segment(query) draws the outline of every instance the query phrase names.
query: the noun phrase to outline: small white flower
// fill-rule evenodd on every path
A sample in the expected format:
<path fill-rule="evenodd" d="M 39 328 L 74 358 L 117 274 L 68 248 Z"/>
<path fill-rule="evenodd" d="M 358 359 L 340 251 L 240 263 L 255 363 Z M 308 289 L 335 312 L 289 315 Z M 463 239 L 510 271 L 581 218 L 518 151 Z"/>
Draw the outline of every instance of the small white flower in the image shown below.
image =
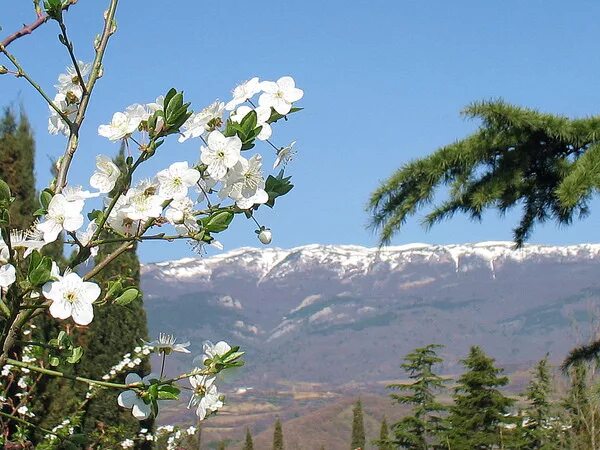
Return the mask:
<path fill-rule="evenodd" d="M 234 98 L 226 104 L 225 109 L 229 111 L 233 110 L 239 105 L 243 103 L 247 100 L 251 98 L 256 94 L 261 91 L 261 86 L 258 77 L 254 77 L 249 80 L 235 87 L 232 93 Z"/>
<path fill-rule="evenodd" d="M 186 431 L 187 435 L 192 436 L 196 433 L 197 429 L 196 427 L 192 426 L 191 426 L 186 429 Z"/>
<path fill-rule="evenodd" d="M 273 169 L 277 168 L 280 164 L 287 165 L 293 158 L 297 152 L 293 148 L 297 141 L 292 141 L 289 146 L 281 148 L 277 153 L 277 156 L 273 166 Z"/>
<path fill-rule="evenodd" d="M 215 127 L 210 125 L 220 125 L 224 109 L 224 103 L 217 100 L 213 103 L 198 113 L 191 116 L 188 119 L 182 126 L 183 130 L 178 140 L 179 142 L 183 142 L 190 138 L 198 138 Z"/>
<path fill-rule="evenodd" d="M 223 406 L 223 404 L 215 384 L 215 377 L 210 377 L 206 375 L 194 375 L 189 379 L 194 391 L 187 408 L 196 408 L 196 414 L 200 420 L 205 419 L 207 415 L 216 411 Z"/>
<path fill-rule="evenodd" d="M 22 415 L 28 415 L 29 411 L 28 407 L 24 405 L 22 406 L 20 406 L 17 410 L 18 413 Z"/>
<path fill-rule="evenodd" d="M 11 230 L 10 236 L 11 240 L 11 244 L 14 249 L 22 248 L 25 249 L 24 256 L 25 258 L 31 254 L 35 250 L 39 250 L 47 244 L 43 239 L 43 234 L 34 227 L 38 225 L 36 221 L 33 228 L 26 231 L 16 230 L 17 229 Z"/>
<path fill-rule="evenodd" d="M 44 241 L 47 243 L 55 241 L 62 230 L 71 231 L 77 231 L 83 224 L 84 217 L 81 213 L 85 203 L 81 200 L 73 201 L 68 201 L 63 194 L 55 194 L 52 198 L 48 206 L 48 212 L 45 217 L 45 221 L 37 224 L 36 228 L 43 233 Z"/>
<path fill-rule="evenodd" d="M 26 379 L 23 377 L 19 378 L 19 379 L 16 385 L 22 389 L 26 389 L 28 387 Z"/>
<path fill-rule="evenodd" d="M 125 449 L 129 448 L 133 448 L 135 444 L 133 440 L 130 439 L 126 439 L 120 443 L 120 446 Z"/>
<path fill-rule="evenodd" d="M 203 344 L 203 350 L 207 358 L 213 359 L 218 356 L 220 357 L 224 355 L 230 351 L 231 347 L 228 343 L 224 341 L 220 341 L 214 344 L 210 341 L 205 341 Z"/>
<path fill-rule="evenodd" d="M 72 65 L 66 68 L 66 73 L 58 75 L 58 84 L 55 86 L 58 92 L 65 95 L 70 92 L 79 99 L 81 99 L 83 93 L 78 75 L 75 67 Z M 81 61 L 77 61 L 78 66 L 84 82 L 90 73 L 92 68 L 92 64 Z"/>
<path fill-rule="evenodd" d="M 216 130 L 209 134 L 208 139 L 208 147 L 201 146 L 201 161 L 208 166 L 207 171 L 210 176 L 216 180 L 220 180 L 226 175 L 227 170 L 235 166 L 240 158 L 242 143 L 240 139 L 237 135 L 229 137 L 225 137 L 220 131 Z"/>
<path fill-rule="evenodd" d="M 12 284 L 14 283 L 17 278 L 15 267 L 11 264 L 5 264 L 0 267 L 0 287 L 6 289 Z"/>
<path fill-rule="evenodd" d="M 262 244 L 267 245 L 271 243 L 272 239 L 272 233 L 270 229 L 264 228 L 263 230 L 262 228 L 258 234 L 258 238 Z"/>
<path fill-rule="evenodd" d="M 189 188 L 195 185 L 200 178 L 200 173 L 195 169 L 189 168 L 187 160 L 183 162 L 177 162 L 170 165 L 169 168 L 158 172 L 157 177 L 159 184 L 159 195 L 172 199 L 180 199 L 186 197 Z"/>
<path fill-rule="evenodd" d="M 88 325 L 93 319 L 93 303 L 100 295 L 101 291 L 99 286 L 92 282 L 83 281 L 78 274 L 74 272 L 70 272 L 57 281 L 47 282 L 42 288 L 42 293 L 44 297 L 52 301 L 49 311 L 52 316 L 59 319 L 65 319 L 72 317 L 76 324 L 83 325 Z"/>
<path fill-rule="evenodd" d="M 76 236 L 80 243 L 85 246 L 89 244 L 91 239 L 96 232 L 98 228 L 96 222 L 92 221 L 88 225 L 85 231 L 77 231 Z M 98 246 L 95 246 L 90 249 L 90 257 L 95 257 L 98 252 Z"/>
<path fill-rule="evenodd" d="M 187 197 L 176 200 L 170 203 L 169 207 L 165 212 L 165 217 L 175 228 L 180 235 L 185 235 L 191 232 L 199 231 L 199 226 L 196 221 L 196 218 L 193 214 L 194 203 Z"/>
<path fill-rule="evenodd" d="M 303 91 L 295 87 L 295 83 L 292 77 L 285 76 L 278 79 L 277 82 L 265 81 L 261 82 L 261 89 L 264 91 L 259 98 L 259 105 L 264 106 L 271 107 L 281 115 L 285 115 L 289 113 L 292 107 L 292 103 L 300 100 L 303 96 Z"/>
<path fill-rule="evenodd" d="M 247 160 L 240 156 L 238 163 L 229 171 L 225 180 L 225 185 L 219 194 L 221 198 L 228 196 L 236 201 L 236 205 L 242 209 L 248 209 L 257 204 L 262 204 L 268 202 L 268 195 L 265 189 L 265 181 L 261 173 L 262 161 L 261 155 L 257 154 Z"/>
<path fill-rule="evenodd" d="M 146 343 L 153 347 L 155 351 L 168 355 L 173 352 L 190 353 L 190 351 L 186 348 L 190 346 L 190 342 L 180 343 L 176 343 L 176 338 L 172 335 L 160 333 L 158 339 L 154 341 Z"/>
<path fill-rule="evenodd" d="M 147 418 L 151 415 L 151 405 L 145 403 L 135 390 L 128 390 L 120 393 L 117 399 L 119 406 L 132 410 L 132 413 L 135 418 L 139 420 L 143 420 Z M 143 378 L 140 378 L 137 374 L 132 372 L 126 376 L 125 383 L 129 385 L 135 383 L 142 383 L 145 385 L 149 385 L 149 380 L 158 378 L 155 374 L 150 374 Z"/>
<path fill-rule="evenodd" d="M 60 133 L 67 136 L 71 133 L 68 125 L 56 111 L 53 107 L 49 106 L 50 111 L 50 115 L 48 123 L 48 132 L 53 135 Z M 61 93 L 57 93 L 52 101 L 62 113 L 63 112 L 71 122 L 74 122 L 77 111 L 77 105 L 69 103 L 65 95 Z"/>
<path fill-rule="evenodd" d="M 230 115 L 230 119 L 235 122 L 240 123 L 245 116 L 249 113 L 254 110 L 257 115 L 257 128 L 258 126 L 262 127 L 261 130 L 257 136 L 257 139 L 262 140 L 267 140 L 271 137 L 272 133 L 272 128 L 268 121 L 271 115 L 271 108 L 267 106 L 260 106 L 254 109 L 244 105 L 238 108 L 235 112 L 235 114 Z"/>
<path fill-rule="evenodd" d="M 167 199 L 157 194 L 159 187 L 153 180 L 143 180 L 136 187 L 129 190 L 124 197 L 124 204 L 120 211 L 129 219 L 133 221 L 145 221 L 151 218 L 155 218 L 160 216 L 163 208 L 162 204 Z"/>
<path fill-rule="evenodd" d="M 2 264 L 8 262 L 9 256 L 9 249 L 7 245 L 0 235 L 0 264 Z"/>
<path fill-rule="evenodd" d="M 119 169 L 110 157 L 103 155 L 96 155 L 96 170 L 92 175 L 90 179 L 90 184 L 93 188 L 97 189 L 102 193 L 108 193 L 113 189 L 121 173 Z"/>
<path fill-rule="evenodd" d="M 127 108 L 125 112 L 116 112 L 113 116 L 110 124 L 106 125 L 100 125 L 98 129 L 98 134 L 112 141 L 116 141 L 127 137 L 137 129 L 143 119 L 148 114 L 142 105 L 135 104 Z"/>

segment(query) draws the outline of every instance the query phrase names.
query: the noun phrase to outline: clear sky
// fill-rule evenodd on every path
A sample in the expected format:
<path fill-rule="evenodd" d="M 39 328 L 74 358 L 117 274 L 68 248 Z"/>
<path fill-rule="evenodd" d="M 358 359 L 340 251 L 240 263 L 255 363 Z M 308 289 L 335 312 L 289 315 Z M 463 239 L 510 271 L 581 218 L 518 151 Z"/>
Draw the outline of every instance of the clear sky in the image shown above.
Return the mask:
<path fill-rule="evenodd" d="M 112 114 L 135 102 L 148 103 L 171 87 L 183 89 L 197 111 L 218 98 L 227 101 L 231 89 L 238 83 L 255 75 L 268 80 L 291 74 L 306 94 L 300 105 L 306 109 L 275 129 L 273 140 L 280 146 L 296 139 L 299 155 L 288 168 L 297 187 L 271 211 L 261 207 L 258 218 L 274 232 L 273 246 L 289 247 L 312 243 L 376 245 L 376 237 L 364 227 L 369 219 L 363 208 L 371 191 L 398 166 L 472 132 L 478 123 L 463 121 L 458 112 L 471 101 L 497 98 L 549 112 L 581 117 L 598 113 L 600 102 L 600 27 L 600 3 L 596 1 L 528 0 L 480 1 L 369 0 L 214 2 L 183 0 L 171 1 L 122 1 L 117 14 L 119 29 L 108 47 L 104 76 L 99 82 L 87 118 L 71 183 L 87 184 L 96 153 L 114 154 L 119 146 L 97 136 L 97 125 L 109 122 Z M 517 216 L 488 214 L 481 225 L 459 217 L 425 232 L 416 216 L 394 240 L 395 245 L 412 242 L 451 243 L 510 239 Z M 46 134 L 47 107 L 25 82 L 6 75 L 0 78 L 0 104 L 23 104 L 35 128 L 37 144 L 37 177 L 40 188 L 48 181 L 49 158 L 57 158 L 64 150 L 65 138 Z M 48 24 L 10 47 L 33 77 L 51 93 L 57 77 L 68 64 L 68 56 L 57 40 L 57 25 Z M 102 28 L 101 16 L 107 0 L 81 1 L 65 16 L 80 60 L 92 61 L 92 39 Z M 591 217 L 564 230 L 552 224 L 536 229 L 532 242 L 559 244 L 598 241 L 600 226 L 600 201 L 593 202 Z M 180 145 L 173 140 L 159 149 L 163 154 L 141 174 L 148 176 L 176 160 L 197 161 L 200 149 L 197 139 Z M 33 19 L 29 1 L 4 0 L 0 14 L 1 37 Z M 157 261 L 192 255 L 187 244 L 146 243 L 140 249 L 142 261 Z M 258 244 L 252 223 L 241 220 L 219 238 L 227 249 Z"/>

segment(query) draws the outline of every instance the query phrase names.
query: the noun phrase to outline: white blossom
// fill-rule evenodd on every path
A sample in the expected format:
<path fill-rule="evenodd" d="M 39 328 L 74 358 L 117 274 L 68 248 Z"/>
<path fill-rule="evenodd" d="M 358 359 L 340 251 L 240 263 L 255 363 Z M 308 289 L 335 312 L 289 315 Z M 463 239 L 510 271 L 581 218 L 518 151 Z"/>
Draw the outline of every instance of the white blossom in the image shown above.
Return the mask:
<path fill-rule="evenodd" d="M 134 447 L 135 443 L 133 440 L 129 439 L 126 439 L 120 443 L 120 445 L 123 449 L 132 448 Z"/>
<path fill-rule="evenodd" d="M 42 292 L 44 297 L 52 301 L 49 311 L 52 316 L 59 319 L 65 319 L 72 317 L 75 323 L 81 325 L 88 325 L 93 319 L 93 303 L 100 295 L 101 291 L 99 286 L 92 282 L 83 281 L 78 274 L 74 272 L 70 272 L 56 281 L 47 282 L 42 288 Z"/>
<path fill-rule="evenodd" d="M 259 98 L 259 105 L 264 106 L 271 107 L 280 114 L 285 115 L 289 113 L 292 107 L 293 102 L 300 100 L 303 96 L 303 91 L 295 87 L 295 83 L 292 77 L 288 76 L 285 76 L 278 79 L 277 82 L 267 81 L 263 81 L 260 88 L 264 91 Z"/>
<path fill-rule="evenodd" d="M 1 266 L 0 267 L 0 287 L 6 289 L 12 285 L 16 280 L 16 272 L 15 267 L 11 264 L 6 264 Z"/>
<path fill-rule="evenodd" d="M 172 163 L 167 170 L 165 169 L 157 173 L 157 178 L 159 185 L 159 195 L 171 199 L 180 199 L 186 197 L 188 192 L 188 188 L 195 186 L 200 178 L 200 173 L 195 168 L 189 168 L 187 161 Z"/>
<path fill-rule="evenodd" d="M 38 222 L 34 222 L 34 227 L 26 231 L 12 229 L 10 234 L 11 246 L 15 249 L 21 248 L 25 249 L 23 256 L 25 258 L 31 254 L 34 250 L 41 250 L 46 244 L 43 238 L 43 233 L 35 228 Z"/>
<path fill-rule="evenodd" d="M 261 172 L 262 162 L 262 155 L 256 154 L 248 160 L 240 156 L 238 163 L 229 171 L 225 180 L 225 184 L 220 193 L 221 198 L 228 196 L 236 201 L 236 205 L 242 209 L 248 209 L 257 204 L 262 204 L 268 202 L 268 195 L 265 189 L 265 181 Z"/>
<path fill-rule="evenodd" d="M 50 112 L 50 117 L 48 123 L 48 132 L 53 135 L 59 134 L 60 133 L 67 136 L 71 133 L 68 125 L 52 106 L 49 106 Z M 54 105 L 72 122 L 74 122 L 77 111 L 77 105 L 69 102 L 65 94 L 57 93 L 53 100 Z"/>
<path fill-rule="evenodd" d="M 77 201 L 81 200 L 85 201 L 86 199 L 99 197 L 100 192 L 91 192 L 87 190 L 84 190 L 82 186 L 77 185 L 75 186 L 66 186 L 61 192 L 65 197 L 67 201 Z"/>
<path fill-rule="evenodd" d="M 206 358 L 213 359 L 218 356 L 220 357 L 224 355 L 230 351 L 231 347 L 228 343 L 224 341 L 220 341 L 214 344 L 210 341 L 205 341 L 203 344 L 203 350 Z"/>
<path fill-rule="evenodd" d="M 130 106 L 123 112 L 116 112 L 113 116 L 110 124 L 99 126 L 98 131 L 99 135 L 107 138 L 112 141 L 116 141 L 127 137 L 137 129 L 142 121 L 150 115 L 143 105 L 135 104 Z"/>
<path fill-rule="evenodd" d="M 108 193 L 113 189 L 121 173 L 119 169 L 110 157 L 103 155 L 96 155 L 96 170 L 90 178 L 90 184 L 93 188 L 97 189 L 102 193 Z"/>
<path fill-rule="evenodd" d="M 47 243 L 55 241 L 62 230 L 71 231 L 77 231 L 83 224 L 84 219 L 81 213 L 84 206 L 83 200 L 72 201 L 68 201 L 63 194 L 55 194 L 52 198 L 48 206 L 48 210 L 44 222 L 36 224 L 37 229 L 41 231 L 45 242 Z"/>
<path fill-rule="evenodd" d="M 96 232 L 98 228 L 97 223 L 93 221 L 88 224 L 85 231 L 77 231 L 76 236 L 79 241 L 83 246 L 87 246 L 90 242 L 91 239 Z M 98 246 L 95 246 L 90 249 L 90 256 L 95 257 L 98 252 Z"/>
<path fill-rule="evenodd" d="M 242 143 L 240 139 L 237 135 L 229 137 L 225 137 L 220 131 L 216 130 L 209 134 L 208 139 L 208 147 L 201 146 L 201 162 L 207 165 L 207 171 L 210 176 L 216 180 L 221 180 L 226 174 L 228 169 L 233 168 L 240 158 Z"/>
<path fill-rule="evenodd" d="M 215 377 L 211 377 L 206 375 L 194 375 L 189 379 L 194 391 L 187 408 L 196 408 L 196 414 L 200 420 L 204 419 L 211 413 L 216 411 L 223 406 L 223 404 L 215 384 Z"/>
<path fill-rule="evenodd" d="M 145 403 L 135 390 L 127 390 L 120 393 L 117 399 L 119 406 L 132 410 L 132 413 L 135 418 L 139 420 L 143 420 L 147 418 L 151 415 L 151 405 Z M 150 379 L 155 379 L 159 378 L 155 374 L 150 374 L 143 378 L 140 378 L 137 374 L 132 372 L 126 376 L 125 383 L 129 385 L 135 383 L 149 384 Z"/>
<path fill-rule="evenodd" d="M 66 68 L 66 73 L 60 74 L 58 78 L 58 84 L 55 86 L 59 93 L 66 95 L 70 92 L 80 100 L 83 94 L 81 85 L 81 81 L 85 82 L 85 80 L 91 72 L 92 64 L 81 61 L 76 61 L 83 79 L 84 80 L 80 80 L 77 74 L 76 68 L 72 65 Z"/>
<path fill-rule="evenodd" d="M 186 431 L 187 435 L 192 436 L 196 433 L 197 429 L 195 426 L 191 426 L 186 429 Z"/>
<path fill-rule="evenodd" d="M 157 194 L 159 187 L 154 180 L 144 180 L 128 191 L 124 198 L 125 203 L 120 211 L 129 219 L 133 221 L 145 221 L 151 218 L 155 218 L 160 216 L 163 208 L 162 204 L 167 199 Z"/>
<path fill-rule="evenodd" d="M 158 339 L 151 342 L 145 343 L 149 346 L 153 347 L 155 351 L 168 355 L 173 352 L 190 353 L 190 351 L 186 348 L 190 346 L 190 342 L 180 343 L 176 343 L 177 339 L 172 335 L 160 333 Z"/>
<path fill-rule="evenodd" d="M 182 126 L 183 131 L 178 140 L 179 142 L 183 142 L 190 138 L 197 138 L 210 131 L 214 128 L 209 125 L 212 124 L 218 125 L 222 119 L 225 104 L 217 100 L 213 103 L 198 113 L 191 115 Z"/>
<path fill-rule="evenodd" d="M 199 230 L 199 226 L 196 221 L 196 218 L 193 213 L 194 203 L 187 196 L 182 199 L 175 200 L 170 203 L 169 207 L 165 212 L 165 217 L 175 228 L 180 235 L 184 235 L 190 232 L 194 232 Z"/>
<path fill-rule="evenodd" d="M 234 97 L 226 104 L 225 109 L 229 111 L 233 110 L 239 105 L 251 98 L 256 94 L 261 91 L 261 86 L 258 77 L 254 77 L 249 80 L 235 87 L 232 93 Z"/>
<path fill-rule="evenodd" d="M 293 148 L 297 141 L 293 141 L 287 146 L 282 148 L 277 152 L 277 156 L 275 161 L 273 165 L 273 169 L 277 168 L 280 164 L 287 165 L 293 158 L 297 152 Z"/>

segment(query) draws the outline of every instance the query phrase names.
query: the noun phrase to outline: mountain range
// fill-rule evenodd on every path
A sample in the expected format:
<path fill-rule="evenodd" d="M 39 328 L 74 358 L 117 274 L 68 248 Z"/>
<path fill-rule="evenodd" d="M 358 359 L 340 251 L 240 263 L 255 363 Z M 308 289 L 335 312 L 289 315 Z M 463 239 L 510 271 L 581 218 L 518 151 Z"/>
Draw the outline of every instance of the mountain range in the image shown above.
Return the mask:
<path fill-rule="evenodd" d="M 453 374 L 460 371 L 460 360 L 472 345 L 479 345 L 509 371 L 523 370 L 549 353 L 552 361 L 559 362 L 573 346 L 588 339 L 594 331 L 595 308 L 600 298 L 600 244 L 584 244 L 569 246 L 528 245 L 516 250 L 511 242 L 485 242 L 473 244 L 449 245 L 414 244 L 377 249 L 346 245 L 309 245 L 290 249 L 268 248 L 242 248 L 211 257 L 185 259 L 143 265 L 142 282 L 151 335 L 167 331 L 192 342 L 192 350 L 199 354 L 203 340 L 225 340 L 246 350 L 247 365 L 229 380 L 231 390 L 241 392 L 310 391 L 334 395 L 366 389 L 384 391 L 385 382 L 403 377 L 399 365 L 403 356 L 416 347 L 431 343 L 444 344 L 442 373 Z M 175 359 L 170 370 L 185 369 L 188 359 Z M 314 387 L 303 390 L 295 387 L 310 384 Z"/>

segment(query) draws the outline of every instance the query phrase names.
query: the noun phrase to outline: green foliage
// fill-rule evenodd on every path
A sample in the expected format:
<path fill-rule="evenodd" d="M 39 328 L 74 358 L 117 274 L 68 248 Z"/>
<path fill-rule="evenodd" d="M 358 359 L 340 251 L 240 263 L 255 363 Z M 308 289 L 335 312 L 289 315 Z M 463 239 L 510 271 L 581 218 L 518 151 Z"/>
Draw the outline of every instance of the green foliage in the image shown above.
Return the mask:
<path fill-rule="evenodd" d="M 556 434 L 552 427 L 551 418 L 552 418 L 551 409 L 552 377 L 548 361 L 548 354 L 546 357 L 538 362 L 533 371 L 533 375 L 528 385 L 525 395 L 529 403 L 529 407 L 526 409 L 527 423 L 523 428 L 524 441 L 522 447 L 524 449 L 548 449 L 555 448 Z"/>
<path fill-rule="evenodd" d="M 380 433 L 379 438 L 376 442 L 377 448 L 379 450 L 394 450 L 389 436 L 389 432 L 387 422 L 385 418 L 383 418 L 380 429 Z"/>
<path fill-rule="evenodd" d="M 575 218 L 587 215 L 590 198 L 600 187 L 599 163 L 600 159 L 600 145 L 599 141 L 600 117 L 573 119 L 514 106 L 499 100 L 470 104 L 463 112 L 465 117 L 481 119 L 482 124 L 479 130 L 470 136 L 440 149 L 428 156 L 406 164 L 383 183 L 371 196 L 369 207 L 373 211 L 372 226 L 380 231 L 381 243 L 387 243 L 409 218 L 436 198 L 436 189 L 442 185 L 450 186 L 448 199 L 439 204 L 425 217 L 424 224 L 429 226 L 451 217 L 458 212 L 465 213 L 475 220 L 480 220 L 485 209 L 496 209 L 502 214 L 517 206 L 524 206 L 519 225 L 514 230 L 514 240 L 519 245 L 529 238 L 535 225 L 552 219 L 560 224 L 570 224 Z"/>
<path fill-rule="evenodd" d="M 470 349 L 469 355 L 462 362 L 467 371 L 460 376 L 453 396 L 454 405 L 450 407 L 450 412 L 448 418 L 448 428 L 445 434 L 445 442 L 454 450 L 493 449 L 503 445 L 500 425 L 510 422 L 506 415 L 515 401 L 505 396 L 497 389 L 508 384 L 508 377 L 499 375 L 504 371 L 494 365 L 494 360 L 486 355 L 479 347 L 475 346 Z"/>
<path fill-rule="evenodd" d="M 273 450 L 283 450 L 284 448 L 284 444 L 282 426 L 279 418 L 278 417 L 275 423 L 273 439 Z"/>
<path fill-rule="evenodd" d="M 438 356 L 436 350 L 443 346 L 435 344 L 429 344 L 424 347 L 418 348 L 406 355 L 404 362 L 401 366 L 408 374 L 411 382 L 407 383 L 390 384 L 388 388 L 399 390 L 400 394 L 392 394 L 391 398 L 403 405 L 412 405 L 411 413 L 392 425 L 393 443 L 407 449 L 427 449 L 430 442 L 438 442 L 438 436 L 442 430 L 442 418 L 440 414 L 447 408 L 436 400 L 436 393 L 444 387 L 445 380 L 433 372 L 434 366 L 438 365 L 444 361 Z"/>
<path fill-rule="evenodd" d="M 249 428 L 246 428 L 246 432 L 245 441 L 244 445 L 243 450 L 254 450 L 253 442 L 251 433 L 250 432 Z"/>
<path fill-rule="evenodd" d="M 29 122 L 25 114 L 21 112 L 18 122 L 11 109 L 5 108 L 3 117 L 0 121 L 0 177 L 10 188 L 12 195 L 15 199 L 10 208 L 11 223 L 13 228 L 24 230 L 30 227 L 33 220 L 32 216 L 37 207 L 34 169 L 35 143 Z"/>
<path fill-rule="evenodd" d="M 362 408 L 362 404 L 359 399 L 355 404 L 353 410 L 352 434 L 351 441 L 351 450 L 364 449 L 366 440 L 365 436 L 364 421 Z"/>

